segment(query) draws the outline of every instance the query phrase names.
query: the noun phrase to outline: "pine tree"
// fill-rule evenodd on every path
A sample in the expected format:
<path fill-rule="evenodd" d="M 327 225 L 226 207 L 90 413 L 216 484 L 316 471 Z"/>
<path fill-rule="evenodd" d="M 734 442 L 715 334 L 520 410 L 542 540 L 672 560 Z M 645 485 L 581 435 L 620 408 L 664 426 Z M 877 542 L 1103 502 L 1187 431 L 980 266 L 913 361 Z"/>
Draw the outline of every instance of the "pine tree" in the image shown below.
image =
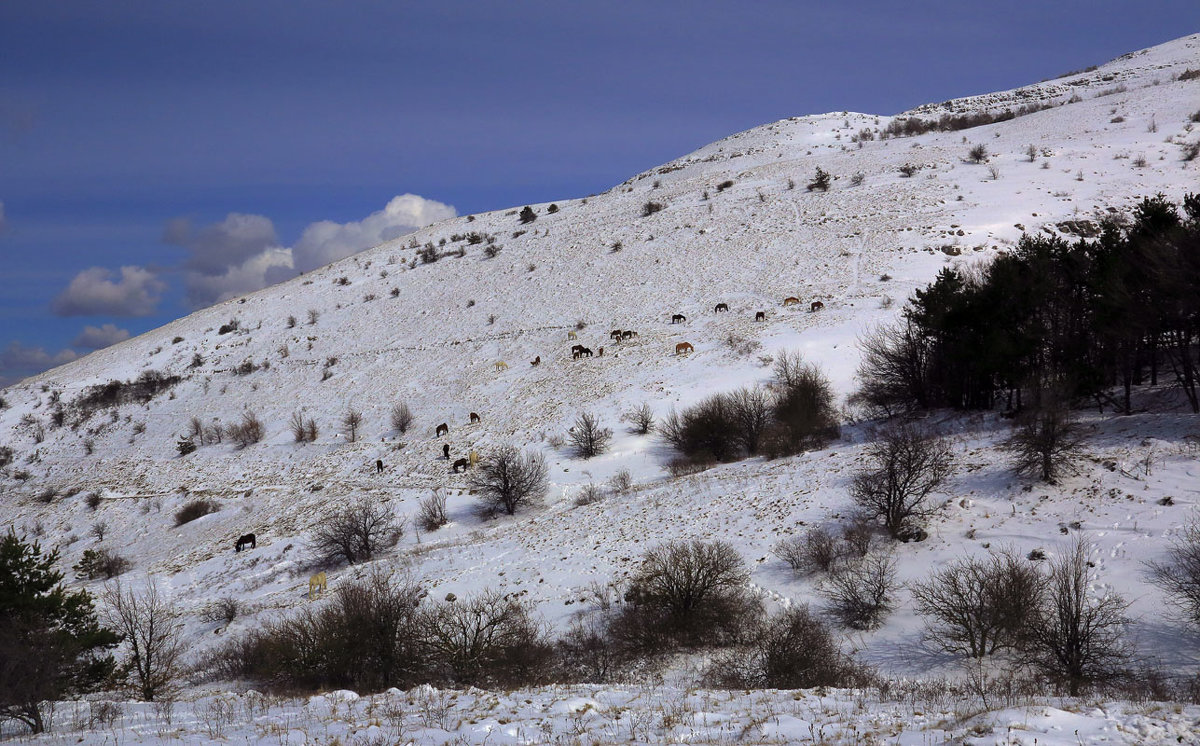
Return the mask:
<path fill-rule="evenodd" d="M 58 559 L 57 551 L 44 556 L 38 543 L 26 543 L 11 529 L 0 541 L 0 718 L 17 720 L 29 726 L 34 734 L 45 731 L 40 702 L 94 690 L 113 675 L 116 665 L 108 651 L 120 641 L 117 635 L 98 623 L 90 594 L 82 590 L 70 592 L 62 584 L 62 573 L 52 569 Z"/>

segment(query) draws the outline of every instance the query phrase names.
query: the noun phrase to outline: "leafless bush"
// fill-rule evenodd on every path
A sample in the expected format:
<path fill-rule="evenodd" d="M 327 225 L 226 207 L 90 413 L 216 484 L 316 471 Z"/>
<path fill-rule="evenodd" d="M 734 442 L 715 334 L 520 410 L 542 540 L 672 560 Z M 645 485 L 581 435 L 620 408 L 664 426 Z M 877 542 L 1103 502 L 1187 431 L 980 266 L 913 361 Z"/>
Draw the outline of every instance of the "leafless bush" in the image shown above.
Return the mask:
<path fill-rule="evenodd" d="M 540 503 L 548 489 L 548 468 L 544 458 L 539 454 L 525 454 L 512 446 L 503 446 L 481 463 L 472 476 L 471 485 L 486 509 L 492 511 L 501 510 L 512 516 L 521 507 Z"/>
<path fill-rule="evenodd" d="M 1193 521 L 1182 528 L 1180 533 L 1173 537 L 1165 559 L 1148 563 L 1153 582 L 1169 594 L 1173 602 L 1179 606 L 1193 624 L 1200 625 L 1200 523 Z"/>
<path fill-rule="evenodd" d="M 817 687 L 859 687 L 871 680 L 870 672 L 841 651 L 837 641 L 829 628 L 804 605 L 783 611 L 762 625 L 748 646 L 718 658 L 710 669 L 709 680 L 720 686 L 741 689 L 805 689 Z"/>
<path fill-rule="evenodd" d="M 393 406 L 391 410 L 391 424 L 393 429 L 402 434 L 406 433 L 414 420 L 414 416 L 408 404 L 404 402 L 400 402 Z"/>
<path fill-rule="evenodd" d="M 177 527 L 195 520 L 205 515 L 219 511 L 219 506 L 215 501 L 207 499 L 201 498 L 191 500 L 183 505 L 175 514 L 175 526 Z"/>
<path fill-rule="evenodd" d="M 312 547 L 319 562 L 333 564 L 343 561 L 352 564 L 372 559 L 376 552 L 394 543 L 402 534 L 402 527 L 387 506 L 370 498 L 364 497 L 342 508 L 331 518 L 319 524 L 313 535 Z"/>
<path fill-rule="evenodd" d="M 771 423 L 765 438 L 767 454 L 775 457 L 793 454 L 822 446 L 840 434 L 836 398 L 832 385 L 817 365 L 804 363 L 799 353 L 784 351 L 775 359 L 773 387 L 776 393 L 771 404 Z"/>
<path fill-rule="evenodd" d="M 341 424 L 346 433 L 347 440 L 352 443 L 357 441 L 358 437 L 358 432 L 363 422 L 363 415 L 361 411 L 352 408 L 348 406 L 341 420 Z"/>
<path fill-rule="evenodd" d="M 687 409 L 681 415 L 673 411 L 666 416 L 658 428 L 659 434 L 688 460 L 697 463 L 734 460 L 741 457 L 743 453 L 757 454 L 771 419 L 770 397 L 760 388 L 755 387 L 714 395 Z"/>
<path fill-rule="evenodd" d="M 254 413 L 247 411 L 243 413 L 241 421 L 237 424 L 229 427 L 228 432 L 231 438 L 238 443 L 242 449 L 262 440 L 265 434 L 265 427 Z"/>
<path fill-rule="evenodd" d="M 101 520 L 94 522 L 91 528 L 91 534 L 95 537 L 98 542 L 102 542 L 108 530 L 108 522 Z"/>
<path fill-rule="evenodd" d="M 648 403 L 643 403 L 640 407 L 631 410 L 623 415 L 622 420 L 630 423 L 635 433 L 645 435 L 651 432 L 654 428 L 654 417 L 651 409 Z"/>
<path fill-rule="evenodd" d="M 761 612 L 761 603 L 747 588 L 749 574 L 741 557 L 731 545 L 726 542 L 693 540 L 663 544 L 646 552 L 639 567 L 629 579 L 625 596 L 626 603 L 613 624 L 612 630 L 616 637 L 635 647 L 653 652 L 679 645 L 729 644 L 743 639 Z"/>
<path fill-rule="evenodd" d="M 869 332 L 858 341 L 862 356 L 856 375 L 860 383 L 858 390 L 850 397 L 850 404 L 864 407 L 869 415 L 890 417 L 926 407 L 930 401 L 927 383 L 927 356 L 924 344 L 916 330 L 909 324 L 903 322 L 896 324 L 879 326 Z"/>
<path fill-rule="evenodd" d="M 627 469 L 623 469 L 612 476 L 609 481 L 610 489 L 616 494 L 625 494 L 632 490 L 633 486 L 632 476 Z"/>
<path fill-rule="evenodd" d="M 776 544 L 773 550 L 776 555 L 787 563 L 794 571 L 804 574 L 810 574 L 818 572 L 828 572 L 841 557 L 841 553 L 838 541 L 829 531 L 822 527 L 810 529 L 800 536 L 789 537 Z"/>
<path fill-rule="evenodd" d="M 574 500 L 574 504 L 578 507 L 584 506 L 601 500 L 604 496 L 604 490 L 592 482 L 582 486 L 579 493 Z"/>
<path fill-rule="evenodd" d="M 127 648 L 127 667 L 132 677 L 134 687 L 143 701 L 150 701 L 171 694 L 177 686 L 182 670 L 183 646 L 181 616 L 178 606 L 160 592 L 152 580 L 143 591 L 123 590 L 119 584 L 105 589 L 101 597 L 106 605 L 104 616 L 109 627 L 121 635 Z"/>
<path fill-rule="evenodd" d="M 979 144 L 972 146 L 968 153 L 967 160 L 972 163 L 981 163 L 987 160 L 988 156 L 988 152 L 986 146 L 982 144 Z"/>
<path fill-rule="evenodd" d="M 448 523 L 448 518 L 446 514 L 446 497 L 440 492 L 435 490 L 427 497 L 421 500 L 419 504 L 417 516 L 415 520 L 418 527 L 427 532 L 434 531 Z"/>
<path fill-rule="evenodd" d="M 652 201 L 647 201 L 642 208 L 642 216 L 647 217 L 666 208 L 663 203 Z"/>
<path fill-rule="evenodd" d="M 730 350 L 740 356 L 747 357 L 752 355 L 758 351 L 762 347 L 761 343 L 756 340 L 750 339 L 731 332 L 726 337 L 725 341 Z"/>
<path fill-rule="evenodd" d="M 866 450 L 868 465 L 853 476 L 850 491 L 852 499 L 872 518 L 878 519 L 894 537 L 915 522 L 934 513 L 939 507 L 928 500 L 930 493 L 942 484 L 951 471 L 952 455 L 948 443 L 906 422 L 884 430 Z"/>
<path fill-rule="evenodd" d="M 829 611 L 845 625 L 854 629 L 864 630 L 876 628 L 894 607 L 893 592 L 896 584 L 895 561 L 888 552 L 874 551 L 858 561 L 846 565 L 830 576 L 822 592 L 829 603 Z"/>
<path fill-rule="evenodd" d="M 1129 619 L 1125 614 L 1129 604 L 1120 596 L 1110 591 L 1099 597 L 1090 596 L 1090 590 L 1097 580 L 1094 565 L 1088 558 L 1093 546 L 1086 539 L 1080 539 L 1071 545 L 1064 555 L 1053 562 L 1044 603 L 1029 631 L 1033 664 L 1044 674 L 1065 685 L 1071 696 L 1078 696 L 1085 687 L 1118 679 L 1125 674 L 1131 654 L 1123 636 Z"/>
<path fill-rule="evenodd" d="M 299 411 L 294 412 L 289 422 L 289 426 L 296 443 L 314 442 L 317 439 L 318 429 L 314 419 L 310 417 L 306 418 Z"/>
<path fill-rule="evenodd" d="M 202 610 L 200 615 L 202 620 L 208 623 L 230 625 L 241 612 L 241 605 L 233 596 L 225 596 L 210 603 Z"/>
<path fill-rule="evenodd" d="M 515 598 L 502 596 L 494 591 L 486 591 L 474 598 L 443 602 L 430 609 L 422 616 L 423 636 L 439 678 L 459 686 L 504 687 L 523 686 L 541 681 L 548 672 L 553 649 L 546 638 L 543 625 L 534 618 L 531 606 Z"/>
<path fill-rule="evenodd" d="M 583 458 L 590 458 L 601 454 L 607 449 L 612 437 L 611 429 L 601 427 L 595 416 L 587 411 L 579 415 L 568 433 L 568 437 L 577 455 Z"/>
<path fill-rule="evenodd" d="M 1082 438 L 1067 407 L 1059 401 L 1050 401 L 1043 406 L 1021 417 L 1009 438 L 1000 447 L 1011 455 L 1013 468 L 1018 474 L 1037 475 L 1044 481 L 1053 484 L 1062 473 L 1075 473 L 1074 462 L 1081 456 Z"/>
<path fill-rule="evenodd" d="M 993 653 L 1002 648 L 1021 648 L 1024 644 L 1027 630 L 1035 617 L 1045 590 L 1044 578 L 1033 563 L 1012 552 L 1003 552 L 984 559 L 970 558 L 957 561 L 936 572 L 926 582 L 914 583 L 911 588 L 918 612 L 927 619 L 930 640 L 935 641 L 945 651 L 979 658 Z"/>

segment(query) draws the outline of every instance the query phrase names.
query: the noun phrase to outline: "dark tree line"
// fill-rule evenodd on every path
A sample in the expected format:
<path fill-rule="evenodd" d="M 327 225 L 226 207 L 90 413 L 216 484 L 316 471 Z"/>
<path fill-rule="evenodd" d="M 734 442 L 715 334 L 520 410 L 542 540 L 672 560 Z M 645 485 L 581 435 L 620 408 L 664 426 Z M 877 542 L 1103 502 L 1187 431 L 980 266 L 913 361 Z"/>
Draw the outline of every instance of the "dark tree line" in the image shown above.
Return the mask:
<path fill-rule="evenodd" d="M 1200 413 L 1198 366 L 1200 338 L 1200 195 L 1185 196 L 1181 211 L 1161 196 L 1143 200 L 1127 228 L 1108 223 L 1098 239 L 1069 242 L 1058 237 L 1025 235 L 1014 249 L 977 272 L 943 269 L 934 282 L 911 298 L 900 323 L 877 331 L 864 340 L 859 401 L 885 413 L 936 407 L 974 409 L 1042 407 L 1044 397 L 1091 397 L 1129 413 L 1134 386 L 1174 383 L 1183 391 L 1194 412 Z"/>

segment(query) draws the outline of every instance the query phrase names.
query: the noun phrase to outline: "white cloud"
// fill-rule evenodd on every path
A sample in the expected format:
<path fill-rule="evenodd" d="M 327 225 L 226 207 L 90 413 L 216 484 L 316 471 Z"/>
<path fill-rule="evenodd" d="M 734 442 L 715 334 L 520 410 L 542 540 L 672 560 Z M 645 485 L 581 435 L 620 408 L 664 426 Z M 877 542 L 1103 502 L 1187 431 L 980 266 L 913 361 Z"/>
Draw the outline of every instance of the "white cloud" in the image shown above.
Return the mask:
<path fill-rule="evenodd" d="M 196 231 L 187 218 L 177 218 L 168 223 L 164 232 L 164 241 L 187 248 L 189 255 L 185 265 L 188 270 L 208 275 L 223 275 L 231 268 L 242 264 L 268 249 L 279 245 L 273 222 L 265 216 L 249 214 L 231 213 L 223 220 Z"/>
<path fill-rule="evenodd" d="M 16 340 L 0 351 L 0 386 L 4 386 L 52 367 L 70 362 L 80 357 L 72 349 L 64 349 L 52 354 L 40 347 L 28 347 Z"/>
<path fill-rule="evenodd" d="M 110 323 L 106 323 L 99 327 L 89 325 L 84 328 L 71 344 L 75 346 L 96 350 L 127 340 L 130 336 L 129 331 Z"/>
<path fill-rule="evenodd" d="M 85 315 L 142 316 L 153 314 L 166 285 L 147 269 L 135 266 L 125 266 L 120 269 L 120 278 L 114 282 L 114 273 L 107 268 L 95 267 L 84 270 L 75 276 L 67 288 L 54 299 L 52 307 L 56 314 L 62 316 Z"/>
<path fill-rule="evenodd" d="M 188 303 L 196 309 L 246 294 L 283 280 L 295 275 L 290 249 L 274 247 L 251 256 L 238 265 L 225 267 L 221 274 L 212 274 L 190 271 L 185 274 Z"/>
<path fill-rule="evenodd" d="M 404 194 L 393 198 L 383 210 L 375 212 L 360 221 L 340 224 L 332 221 L 322 221 L 310 224 L 292 250 L 298 271 L 308 271 L 411 232 L 457 214 L 454 207 L 412 194 Z"/>

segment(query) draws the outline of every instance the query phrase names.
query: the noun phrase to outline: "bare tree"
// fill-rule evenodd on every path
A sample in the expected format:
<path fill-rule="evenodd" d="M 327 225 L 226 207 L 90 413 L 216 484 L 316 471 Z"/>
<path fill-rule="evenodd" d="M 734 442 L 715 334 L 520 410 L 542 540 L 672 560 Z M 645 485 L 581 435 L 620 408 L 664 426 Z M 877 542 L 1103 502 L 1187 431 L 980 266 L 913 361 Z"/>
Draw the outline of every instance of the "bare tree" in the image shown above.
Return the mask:
<path fill-rule="evenodd" d="M 1089 590 L 1096 581 L 1095 565 L 1088 559 L 1093 547 L 1086 539 L 1078 539 L 1052 566 L 1045 601 L 1030 629 L 1031 651 L 1034 665 L 1047 675 L 1066 684 L 1070 695 L 1077 696 L 1086 685 L 1113 680 L 1123 675 L 1130 653 L 1123 637 L 1128 620 L 1126 613 L 1129 604 L 1118 594 L 1110 592 L 1098 597 L 1089 596 Z"/>
<path fill-rule="evenodd" d="M 432 494 L 420 501 L 416 521 L 418 527 L 428 532 L 434 531 L 448 523 L 448 518 L 446 514 L 446 497 L 440 492 L 436 490 Z"/>
<path fill-rule="evenodd" d="M 622 419 L 630 423 L 635 433 L 645 435 L 651 432 L 654 428 L 654 417 L 651 409 L 648 403 L 642 403 L 641 406 L 628 412 L 623 415 Z"/>
<path fill-rule="evenodd" d="M 569 432 L 568 436 L 577 454 L 583 458 L 589 458 L 603 453 L 607 448 L 612 437 L 611 429 L 601 427 L 595 416 L 590 413 L 584 412 L 579 415 Z"/>
<path fill-rule="evenodd" d="M 930 639 L 935 641 L 947 652 L 966 654 L 977 659 L 1005 647 L 1021 648 L 1031 622 L 1035 617 L 1045 591 L 1045 579 L 1031 562 L 1011 552 L 1003 552 L 985 559 L 971 558 L 955 562 L 935 573 L 926 581 L 910 586 L 918 612 L 927 618 Z"/>
<path fill-rule="evenodd" d="M 772 418 L 770 398 L 765 390 L 758 386 L 741 388 L 726 395 L 728 399 L 730 410 L 736 430 L 736 439 L 749 455 L 755 455 L 759 452 L 761 443 Z"/>
<path fill-rule="evenodd" d="M 182 639 L 181 613 L 177 605 L 159 591 L 152 579 L 141 593 L 124 589 L 118 583 L 105 589 L 101 596 L 106 604 L 105 620 L 112 629 L 122 635 L 128 648 L 127 664 L 136 690 L 143 700 L 152 701 L 172 693 L 182 672 L 182 659 L 185 649 Z"/>
<path fill-rule="evenodd" d="M 1200 625 L 1200 523 L 1193 522 L 1186 526 L 1173 538 L 1164 560 L 1149 562 L 1153 582 L 1168 593 L 1175 604 L 1179 606 L 1193 624 Z"/>
<path fill-rule="evenodd" d="M 913 521 L 930 515 L 939 507 L 928 502 L 928 495 L 944 482 L 951 470 L 952 456 L 949 445 L 943 440 L 907 423 L 886 429 L 867 449 L 868 466 L 853 476 L 850 492 L 853 499 L 870 517 L 879 519 L 894 537 Z"/>
<path fill-rule="evenodd" d="M 346 431 L 347 440 L 352 443 L 357 441 L 358 431 L 363 422 L 363 415 L 361 411 L 356 410 L 352 407 L 348 407 L 341 420 L 341 425 Z"/>
<path fill-rule="evenodd" d="M 431 656 L 442 669 L 442 676 L 458 685 L 501 686 L 528 681 L 544 670 L 552 649 L 546 640 L 543 627 L 533 616 L 531 606 L 515 598 L 490 590 L 470 599 L 445 602 L 430 609 L 423 617 L 424 639 Z"/>
<path fill-rule="evenodd" d="M 310 417 L 306 419 L 300 411 L 296 411 L 292 415 L 289 421 L 289 426 L 296 443 L 315 442 L 317 435 L 317 427 L 314 419 Z"/>
<path fill-rule="evenodd" d="M 511 516 L 520 507 L 539 503 L 548 490 L 548 468 L 544 458 L 539 454 L 524 454 L 513 446 L 502 446 L 490 457 L 484 460 L 471 477 L 471 486 L 490 510 L 502 510 Z"/>
<path fill-rule="evenodd" d="M 893 608 L 895 603 L 893 594 L 896 584 L 896 562 L 889 552 L 875 551 L 857 561 L 846 565 L 830 576 L 821 593 L 828 599 L 830 612 L 844 624 L 854 629 L 864 630 L 876 628 Z"/>
<path fill-rule="evenodd" d="M 262 422 L 254 413 L 247 411 L 243 413 L 241 421 L 237 424 L 229 427 L 228 431 L 231 437 L 243 448 L 262 440 L 265 434 L 265 428 Z M 215 442 L 220 442 L 219 433 L 215 435 Z"/>
<path fill-rule="evenodd" d="M 319 524 L 314 533 L 312 545 L 320 561 L 328 563 L 343 561 L 353 564 L 371 559 L 377 551 L 398 539 L 402 534 L 403 527 L 386 506 L 369 498 L 364 497 L 343 508 L 331 518 Z"/>
<path fill-rule="evenodd" d="M 927 407 L 933 402 L 928 379 L 929 346 L 912 323 L 901 322 L 897 324 L 880 326 L 866 333 L 858 342 L 863 356 L 856 372 L 860 385 L 850 398 L 850 404 L 862 406 L 870 415 L 890 417 Z"/>
<path fill-rule="evenodd" d="M 1000 447 L 1011 454 L 1013 468 L 1018 474 L 1035 475 L 1053 485 L 1061 474 L 1074 472 L 1073 462 L 1080 456 L 1082 438 L 1067 407 L 1060 400 L 1052 399 L 1041 407 L 1025 416 L 1017 423 L 1012 434 Z"/>
<path fill-rule="evenodd" d="M 402 434 L 406 433 L 414 419 L 414 415 L 406 402 L 400 402 L 392 407 L 391 412 L 391 422 L 393 429 Z"/>

